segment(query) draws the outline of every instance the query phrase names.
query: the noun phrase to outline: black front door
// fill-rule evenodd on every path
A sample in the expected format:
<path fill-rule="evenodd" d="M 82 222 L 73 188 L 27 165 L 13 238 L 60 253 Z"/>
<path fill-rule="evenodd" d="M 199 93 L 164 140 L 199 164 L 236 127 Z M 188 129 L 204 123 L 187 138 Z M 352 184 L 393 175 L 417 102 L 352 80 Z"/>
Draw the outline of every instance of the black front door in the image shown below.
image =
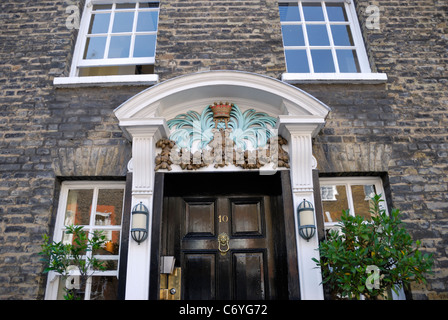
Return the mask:
<path fill-rule="evenodd" d="M 291 291 L 297 290 L 296 284 L 290 285 L 294 280 L 297 270 L 290 272 L 287 265 L 296 258 L 296 254 L 288 255 L 288 247 L 295 246 L 295 238 L 289 238 L 294 244 L 288 243 L 285 226 L 285 216 L 280 175 L 262 176 L 257 173 L 197 173 L 195 174 L 166 174 L 163 201 L 160 246 L 160 255 L 173 255 L 176 259 L 176 266 L 182 268 L 182 299 L 233 299 L 237 300 L 286 299 L 291 298 Z"/>

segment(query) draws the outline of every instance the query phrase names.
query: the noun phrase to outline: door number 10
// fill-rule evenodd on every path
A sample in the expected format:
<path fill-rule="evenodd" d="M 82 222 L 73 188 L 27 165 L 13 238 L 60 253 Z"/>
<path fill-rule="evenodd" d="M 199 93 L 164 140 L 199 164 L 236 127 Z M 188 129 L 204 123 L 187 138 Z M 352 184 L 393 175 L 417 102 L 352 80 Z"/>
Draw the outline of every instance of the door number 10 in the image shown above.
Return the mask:
<path fill-rule="evenodd" d="M 218 217 L 219 223 L 226 222 L 228 222 L 229 219 L 227 215 L 219 215 Z"/>

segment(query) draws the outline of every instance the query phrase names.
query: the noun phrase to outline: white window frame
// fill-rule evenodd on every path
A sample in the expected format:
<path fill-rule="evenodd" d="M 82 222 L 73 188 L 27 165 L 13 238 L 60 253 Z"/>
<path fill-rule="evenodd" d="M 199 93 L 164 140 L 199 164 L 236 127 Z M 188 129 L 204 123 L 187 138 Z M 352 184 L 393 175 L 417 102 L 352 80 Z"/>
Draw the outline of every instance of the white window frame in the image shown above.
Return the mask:
<path fill-rule="evenodd" d="M 316 22 L 304 22 L 303 16 L 302 2 L 312 2 L 319 3 L 323 6 L 327 3 L 343 3 L 348 17 L 348 22 L 331 22 L 331 24 L 349 25 L 350 27 L 354 43 L 354 46 L 346 46 L 348 47 L 337 46 L 338 49 L 351 49 L 356 50 L 360 71 L 359 73 L 343 73 L 339 72 L 339 67 L 337 60 L 336 52 L 332 37 L 329 37 L 330 42 L 330 46 L 325 46 L 325 49 L 331 49 L 335 67 L 335 73 L 314 73 L 314 69 L 312 63 L 310 49 L 320 49 L 316 46 L 310 47 L 307 33 L 304 29 L 304 36 L 305 46 L 288 46 L 289 49 L 305 49 L 307 54 L 310 71 L 309 73 L 289 73 L 287 72 L 282 75 L 282 81 L 290 83 L 336 82 L 376 83 L 387 81 L 387 75 L 383 73 L 372 73 L 368 57 L 366 51 L 355 7 L 354 1 L 340 0 L 328 0 L 324 1 L 318 0 L 280 0 L 279 3 L 298 3 L 299 7 L 299 12 L 301 16 L 301 22 L 281 22 L 281 25 L 295 25 L 299 24 L 306 28 L 306 24 L 318 24 L 323 25 L 322 21 Z M 330 26 L 326 10 L 324 12 L 325 24 L 328 32 Z M 285 56 L 285 64 L 286 62 L 286 54 Z"/>
<path fill-rule="evenodd" d="M 381 179 L 381 177 L 331 177 L 319 178 L 320 187 L 325 186 L 331 187 L 336 186 L 345 186 L 346 193 L 347 197 L 348 207 L 350 215 L 355 216 L 356 214 L 352 194 L 351 190 L 351 186 L 356 185 L 374 185 L 377 193 L 381 195 L 382 202 L 380 202 L 380 207 L 385 210 L 388 215 L 388 212 L 385 195 L 383 184 Z M 324 226 L 326 230 L 336 227 L 339 222 L 335 221 L 333 222 L 324 222 Z M 325 211 L 323 214 L 325 215 Z"/>
<path fill-rule="evenodd" d="M 69 87 L 90 86 L 94 85 L 103 86 L 122 84 L 123 85 L 151 85 L 158 82 L 158 74 L 121 75 L 101 76 L 90 76 L 82 77 L 78 76 L 80 67 L 97 67 L 118 66 L 141 65 L 146 65 L 150 64 L 154 65 L 155 61 L 155 57 L 141 58 L 117 58 L 95 59 L 89 60 L 83 59 L 86 43 L 88 30 L 90 23 L 92 14 L 93 6 L 99 4 L 113 4 L 113 9 L 104 12 L 113 11 L 117 3 L 133 3 L 144 2 L 139 0 L 91 0 L 86 2 L 80 22 L 80 26 L 75 46 L 69 77 L 56 77 L 53 82 L 56 87 Z M 135 34 L 135 30 L 131 32 L 121 33 L 119 35 L 130 35 Z M 105 53 L 107 53 L 110 41 L 109 39 L 106 44 Z M 109 27 L 108 35 L 110 34 L 113 24 L 113 20 Z M 133 52 L 134 41 L 131 42 L 130 52 Z M 152 9 L 139 9 L 145 11 L 154 11 L 160 9 Z M 137 16 L 134 16 L 134 29 L 135 29 Z M 145 32 L 145 34 L 157 34 L 157 31 L 153 32 Z"/>
<path fill-rule="evenodd" d="M 68 194 L 70 190 L 84 190 L 86 189 L 93 190 L 92 207 L 90 214 L 90 221 L 89 225 L 83 225 L 83 230 L 87 231 L 89 235 L 93 234 L 92 230 L 102 230 L 106 232 L 116 231 L 120 231 L 120 242 L 121 244 L 122 230 L 122 225 L 111 225 L 107 226 L 95 225 L 95 221 L 96 211 L 94 212 L 97 203 L 99 190 L 112 189 L 123 189 L 123 204 L 122 208 L 124 208 L 125 182 L 113 181 L 67 181 L 62 183 L 61 188 L 53 238 L 52 241 L 57 242 L 62 241 L 63 232 L 66 228 L 64 221 L 66 213 Z M 85 297 L 86 301 L 90 299 L 90 292 L 92 281 L 92 277 L 101 276 L 118 277 L 118 273 L 120 266 L 120 252 L 116 255 L 99 255 L 95 257 L 101 260 L 114 260 L 118 261 L 116 270 L 99 271 L 95 271 L 86 284 Z M 56 300 L 58 297 L 60 275 L 53 271 L 49 271 L 45 295 L 45 300 Z M 72 273 L 74 276 L 79 275 L 79 271 L 73 269 Z M 91 252 L 86 253 L 91 255 Z"/>

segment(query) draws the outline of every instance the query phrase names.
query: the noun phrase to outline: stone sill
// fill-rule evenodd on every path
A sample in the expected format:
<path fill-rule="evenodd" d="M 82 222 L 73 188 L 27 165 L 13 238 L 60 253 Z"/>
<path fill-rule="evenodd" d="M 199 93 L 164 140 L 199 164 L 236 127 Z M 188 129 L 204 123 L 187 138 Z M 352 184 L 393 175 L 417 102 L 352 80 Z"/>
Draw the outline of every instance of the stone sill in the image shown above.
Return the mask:
<path fill-rule="evenodd" d="M 94 87 L 122 86 L 153 85 L 157 83 L 159 79 L 158 74 L 150 74 L 148 75 L 129 75 L 107 76 L 74 77 L 58 77 L 54 78 L 53 83 L 55 87 L 60 88 Z"/>
<path fill-rule="evenodd" d="M 387 74 L 383 73 L 342 73 L 338 74 L 334 73 L 317 73 L 313 74 L 307 73 L 282 73 L 282 81 L 292 84 L 308 84 L 312 83 L 329 84 L 379 84 L 387 82 Z"/>

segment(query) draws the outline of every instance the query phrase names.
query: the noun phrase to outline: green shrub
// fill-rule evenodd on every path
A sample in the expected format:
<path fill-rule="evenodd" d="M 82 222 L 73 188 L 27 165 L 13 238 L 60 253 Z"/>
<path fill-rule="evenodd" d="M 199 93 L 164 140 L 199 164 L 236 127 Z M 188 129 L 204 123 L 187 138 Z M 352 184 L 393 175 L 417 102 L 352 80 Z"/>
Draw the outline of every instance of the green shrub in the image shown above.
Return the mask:
<path fill-rule="evenodd" d="M 73 226 L 67 226 L 65 233 L 74 235 L 71 243 L 56 242 L 52 242 L 47 235 L 43 235 L 44 243 L 41 247 L 43 249 L 39 254 L 43 256 L 43 260 L 46 265 L 44 273 L 53 271 L 60 275 L 64 281 L 71 275 L 72 270 L 78 270 L 79 287 L 75 286 L 64 287 L 65 294 L 63 299 L 70 300 L 80 300 L 80 291 L 95 271 L 101 270 L 105 270 L 103 262 L 94 257 L 93 252 L 99 249 L 104 245 L 106 238 L 101 231 L 97 231 L 93 232 L 92 237 L 89 237 L 87 232 L 83 230 L 82 226 Z"/>
<path fill-rule="evenodd" d="M 368 299 L 387 298 L 387 292 L 391 289 L 397 293 L 403 287 L 408 288 L 411 282 L 416 281 L 426 283 L 425 274 L 430 273 L 433 263 L 432 256 L 420 252 L 420 240 L 414 243 L 407 230 L 402 227 L 402 223 L 399 217 L 399 210 L 395 209 L 388 215 L 380 208 L 381 197 L 377 195 L 371 199 L 371 220 L 365 220 L 362 216 L 351 216 L 348 210 L 343 212 L 339 224 L 340 230 L 330 230 L 326 240 L 320 243 L 319 247 L 320 255 L 320 260 L 312 259 L 321 268 L 323 281 L 338 298 L 359 299 L 362 295 Z"/>

